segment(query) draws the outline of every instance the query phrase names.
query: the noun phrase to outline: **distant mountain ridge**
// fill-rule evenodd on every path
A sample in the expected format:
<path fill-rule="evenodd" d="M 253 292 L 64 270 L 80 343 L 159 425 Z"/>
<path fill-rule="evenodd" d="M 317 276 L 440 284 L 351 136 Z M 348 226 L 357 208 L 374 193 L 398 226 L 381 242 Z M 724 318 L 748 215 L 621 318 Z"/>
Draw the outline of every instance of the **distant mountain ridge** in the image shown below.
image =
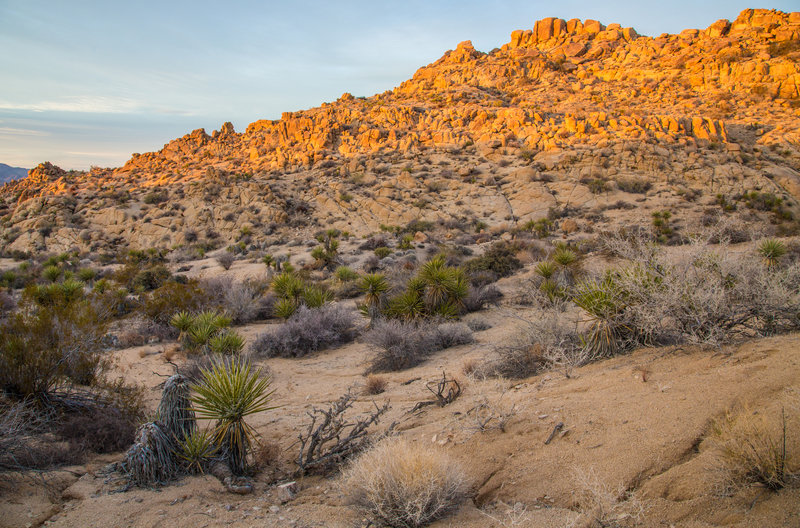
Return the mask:
<path fill-rule="evenodd" d="M 19 179 L 24 178 L 28 174 L 28 169 L 17 167 L 13 167 L 3 163 L 0 163 L 0 184 Z"/>

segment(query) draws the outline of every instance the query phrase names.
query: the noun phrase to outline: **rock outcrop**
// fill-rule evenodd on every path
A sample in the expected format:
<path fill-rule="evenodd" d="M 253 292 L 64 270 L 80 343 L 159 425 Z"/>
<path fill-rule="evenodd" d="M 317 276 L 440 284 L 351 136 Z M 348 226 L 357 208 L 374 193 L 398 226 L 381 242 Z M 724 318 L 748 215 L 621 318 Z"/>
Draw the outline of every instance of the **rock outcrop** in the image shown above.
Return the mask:
<path fill-rule="evenodd" d="M 549 208 L 577 202 L 588 208 L 602 202 L 580 180 L 635 177 L 705 190 L 709 194 L 766 187 L 792 201 L 797 199 L 800 146 L 800 14 L 758 9 L 743 11 L 735 21 L 719 20 L 704 30 L 688 29 L 676 35 L 642 36 L 635 29 L 589 20 L 546 18 L 535 23 L 532 29 L 512 31 L 509 42 L 485 54 L 466 40 L 395 89 L 366 98 L 345 94 L 337 100 L 305 111 L 284 113 L 279 120 L 257 120 L 238 133 L 229 122 L 210 135 L 201 129 L 169 142 L 160 151 L 134 155 L 121 169 L 97 169 L 81 175 L 63 175 L 51 166 L 36 167 L 27 179 L 4 186 L 7 240 L 14 237 L 13 247 L 50 244 L 52 237 L 93 241 L 96 235 L 79 234 L 93 227 L 136 245 L 183 244 L 185 230 L 213 231 L 230 241 L 242 226 L 296 224 L 303 215 L 312 223 L 331 224 L 359 233 L 417 218 L 485 217 L 491 225 L 545 216 Z M 126 192 L 134 194 L 132 202 L 96 204 L 73 213 L 87 220 L 73 228 L 60 224 L 59 215 L 47 217 L 58 228 L 43 238 L 30 233 L 54 197 L 84 196 L 115 201 Z M 172 208 L 143 214 L 139 201 L 165 192 Z M 513 176 L 521 164 L 534 171 L 524 177 Z"/>

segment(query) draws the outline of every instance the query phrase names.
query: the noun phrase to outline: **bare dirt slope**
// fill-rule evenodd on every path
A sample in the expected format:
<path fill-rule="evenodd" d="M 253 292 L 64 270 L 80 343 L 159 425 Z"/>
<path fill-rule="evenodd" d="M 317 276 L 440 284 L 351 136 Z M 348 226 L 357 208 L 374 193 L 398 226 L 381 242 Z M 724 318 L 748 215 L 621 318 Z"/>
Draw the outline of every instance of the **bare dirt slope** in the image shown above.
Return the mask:
<path fill-rule="evenodd" d="M 387 375 L 389 386 L 383 395 L 359 398 L 357 412 L 388 399 L 393 406 L 383 425 L 396 421 L 399 434 L 433 447 L 447 450 L 463 463 L 473 483 L 473 495 L 455 515 L 432 526 L 555 526 L 584 525 L 603 500 L 619 523 L 638 519 L 643 526 L 742 526 L 779 527 L 800 525 L 800 489 L 789 489 L 776 493 L 753 487 L 725 495 L 721 494 L 711 444 L 705 437 L 712 420 L 738 404 L 748 403 L 755 409 L 766 409 L 776 401 L 797 402 L 800 395 L 800 334 L 769 338 L 720 349 L 674 348 L 643 349 L 627 355 L 573 370 L 570 379 L 555 371 L 517 382 L 469 379 L 460 372 L 467 359 L 486 355 L 495 343 L 507 337 L 515 323 L 502 308 L 484 313 L 492 328 L 477 334 L 478 343 L 442 351 L 417 368 Z M 136 489 L 115 494 L 121 484 L 103 474 L 102 468 L 117 457 L 101 457 L 82 467 L 53 478 L 50 493 L 37 486 L 2 486 L 0 526 L 125 527 L 301 526 L 326 527 L 364 526 L 364 519 L 347 506 L 338 478 L 311 477 L 301 481 L 299 496 L 284 504 L 275 486 L 266 483 L 274 473 L 267 472 L 256 478 L 256 493 L 243 497 L 227 493 L 214 477 L 191 477 L 159 490 Z M 338 398 L 349 387 L 363 385 L 362 371 L 372 353 L 365 344 L 357 343 L 306 358 L 268 360 L 281 408 L 254 417 L 252 422 L 263 437 L 282 446 L 281 471 L 290 472 L 297 453 L 296 436 L 307 422 L 306 410 Z M 119 369 L 126 377 L 151 386 L 151 405 L 156 406 L 162 374 L 172 373 L 158 345 L 119 351 Z M 424 383 L 441 376 L 442 370 L 459 376 L 465 389 L 460 399 L 445 408 L 430 406 L 414 414 L 408 412 L 416 403 L 429 397 Z M 493 427 L 479 432 L 474 408 L 485 400 L 501 414 L 514 408 L 505 432 Z M 543 443 L 559 421 L 565 425 L 548 446 Z M 626 489 L 634 492 L 635 501 L 614 504 Z M 263 329 L 263 325 L 243 329 L 247 336 Z"/>

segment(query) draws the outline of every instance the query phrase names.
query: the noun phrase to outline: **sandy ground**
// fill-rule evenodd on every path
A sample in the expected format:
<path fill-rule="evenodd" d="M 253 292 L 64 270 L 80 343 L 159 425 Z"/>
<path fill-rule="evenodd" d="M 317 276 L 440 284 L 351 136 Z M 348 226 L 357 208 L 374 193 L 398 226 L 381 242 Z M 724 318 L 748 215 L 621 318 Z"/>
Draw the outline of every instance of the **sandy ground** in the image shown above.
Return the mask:
<path fill-rule="evenodd" d="M 645 349 L 574 370 L 569 378 L 555 371 L 519 381 L 477 380 L 462 375 L 462 367 L 468 359 L 484 357 L 513 330 L 514 322 L 500 307 L 480 314 L 493 328 L 476 333 L 477 343 L 441 351 L 417 368 L 386 375 L 389 383 L 385 394 L 359 397 L 353 411 L 362 412 L 387 400 L 393 407 L 379 426 L 397 422 L 398 433 L 436 449 L 446 450 L 464 465 L 472 485 L 472 497 L 452 516 L 431 525 L 439 527 L 586 526 L 587 493 L 617 497 L 628 489 L 637 499 L 617 506 L 613 517 L 623 523 L 638 518 L 641 526 L 746 526 L 771 527 L 800 526 L 800 488 L 773 493 L 753 486 L 724 496 L 719 490 L 710 443 L 705 438 L 712 420 L 739 403 L 763 406 L 778 400 L 800 400 L 800 334 L 763 339 L 721 349 L 702 349 L 694 347 Z M 271 471 L 256 477 L 255 494 L 243 496 L 228 494 L 214 477 L 190 477 L 158 490 L 135 489 L 116 494 L 121 483 L 103 474 L 102 468 L 122 455 L 98 457 L 85 466 L 51 476 L 51 486 L 0 484 L 0 526 L 135 527 L 299 526 L 341 528 L 367 525 L 364 518 L 348 507 L 338 476 L 301 479 L 297 497 L 283 504 Z M 282 446 L 280 472 L 287 480 L 297 454 L 296 436 L 307 424 L 306 411 L 336 399 L 350 387 L 360 393 L 365 367 L 373 352 L 364 343 L 355 343 L 300 359 L 270 359 L 259 363 L 271 369 L 276 402 L 283 407 L 254 416 L 251 422 L 264 439 Z M 171 344 L 159 344 L 116 351 L 120 375 L 149 387 L 148 404 L 155 408 L 164 377 L 174 371 L 162 353 Z M 447 407 L 428 406 L 415 413 L 409 412 L 417 402 L 430 398 L 424 384 L 441 376 L 442 370 L 459 377 L 464 390 L 460 398 Z M 473 408 L 486 400 L 500 413 L 512 414 L 504 432 L 494 427 L 480 432 Z M 270 325 L 262 323 L 239 329 L 250 339 Z M 559 421 L 565 426 L 548 446 L 543 443 Z"/>

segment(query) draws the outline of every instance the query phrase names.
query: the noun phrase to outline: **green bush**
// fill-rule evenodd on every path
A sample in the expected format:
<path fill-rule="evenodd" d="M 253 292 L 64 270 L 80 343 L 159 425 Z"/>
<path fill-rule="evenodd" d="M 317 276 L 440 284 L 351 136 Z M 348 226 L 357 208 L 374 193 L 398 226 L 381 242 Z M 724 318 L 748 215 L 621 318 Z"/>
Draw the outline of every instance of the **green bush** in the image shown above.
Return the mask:
<path fill-rule="evenodd" d="M 508 276 L 522 267 L 521 262 L 515 256 L 519 249 L 516 245 L 503 242 L 499 242 L 492 245 L 482 256 L 471 259 L 465 262 L 463 267 L 466 272 L 471 274 L 483 271 L 489 271 L 500 277 Z"/>
<path fill-rule="evenodd" d="M 190 280 L 185 284 L 169 281 L 145 296 L 141 308 L 141 312 L 152 320 L 162 324 L 167 324 L 176 312 L 194 312 L 200 310 L 209 303 L 206 292 L 195 280 Z"/>
<path fill-rule="evenodd" d="M 97 311 L 94 303 L 84 295 L 83 289 L 67 284 L 54 284 L 46 287 L 29 287 L 24 292 L 20 308 L 15 314 L 0 323 L 0 386 L 4 392 L 20 397 L 45 398 L 62 384 L 67 382 L 78 385 L 89 385 L 96 381 L 108 366 L 108 361 L 102 356 L 103 344 L 107 323 Z"/>

